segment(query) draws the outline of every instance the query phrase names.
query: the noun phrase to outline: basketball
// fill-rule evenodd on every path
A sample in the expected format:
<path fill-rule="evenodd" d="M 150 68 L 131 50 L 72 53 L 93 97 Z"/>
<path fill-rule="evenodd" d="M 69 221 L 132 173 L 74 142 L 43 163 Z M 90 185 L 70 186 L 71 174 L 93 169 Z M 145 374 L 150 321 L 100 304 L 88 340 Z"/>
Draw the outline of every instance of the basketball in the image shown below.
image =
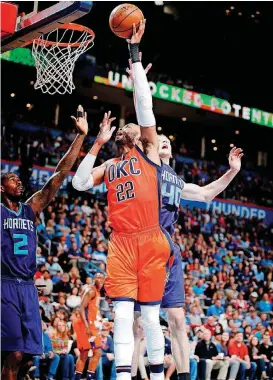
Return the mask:
<path fill-rule="evenodd" d="M 132 4 L 123 4 L 116 7 L 111 13 L 109 19 L 109 24 L 111 29 L 118 37 L 125 38 L 131 38 L 133 31 L 133 24 L 135 24 L 137 29 L 138 29 L 141 20 L 145 20 L 142 11 L 136 6 Z"/>

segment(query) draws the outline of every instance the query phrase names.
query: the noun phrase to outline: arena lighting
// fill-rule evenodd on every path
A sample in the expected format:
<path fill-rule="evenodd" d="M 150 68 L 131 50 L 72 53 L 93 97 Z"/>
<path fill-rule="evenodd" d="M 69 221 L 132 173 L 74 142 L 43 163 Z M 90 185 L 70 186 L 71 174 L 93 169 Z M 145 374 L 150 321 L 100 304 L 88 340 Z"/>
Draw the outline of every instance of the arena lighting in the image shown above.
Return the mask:
<path fill-rule="evenodd" d="M 164 4 L 164 2 L 162 1 L 154 1 L 155 5 L 158 6 L 163 6 Z"/>
<path fill-rule="evenodd" d="M 217 140 L 213 139 L 212 138 L 211 143 L 215 144 L 213 143 L 216 143 L 216 141 Z"/>
<path fill-rule="evenodd" d="M 233 148 L 234 146 L 234 144 L 230 144 L 230 147 Z"/>
<path fill-rule="evenodd" d="M 240 134 L 240 131 L 239 130 L 235 130 L 235 134 L 238 135 Z"/>
<path fill-rule="evenodd" d="M 98 99 L 98 96 L 93 96 L 93 99 L 96 100 Z"/>
<path fill-rule="evenodd" d="M 174 136 L 172 135 L 170 135 L 169 138 L 171 141 L 174 140 Z"/>
<path fill-rule="evenodd" d="M 31 80 L 30 85 L 34 85 L 34 81 L 32 81 Z"/>
<path fill-rule="evenodd" d="M 32 105 L 29 103 L 27 103 L 26 106 L 29 110 L 30 109 L 32 108 Z"/>
<path fill-rule="evenodd" d="M 260 13 L 260 11 L 256 11 L 256 14 L 259 15 Z"/>
<path fill-rule="evenodd" d="M 219 149 L 217 147 L 213 147 L 213 150 L 216 151 Z"/>
<path fill-rule="evenodd" d="M 188 119 L 185 117 L 183 117 L 182 120 L 184 122 Z"/>
<path fill-rule="evenodd" d="M 242 12 L 240 12 L 239 11 L 238 16 L 242 16 Z"/>
<path fill-rule="evenodd" d="M 159 126 L 157 129 L 158 131 L 162 131 L 162 127 Z"/>
<path fill-rule="evenodd" d="M 252 18 L 254 18 L 256 16 L 252 14 L 251 17 Z"/>
<path fill-rule="evenodd" d="M 234 10 L 234 6 L 231 6 L 230 9 L 233 10 Z"/>
<path fill-rule="evenodd" d="M 15 93 L 11 93 L 10 96 L 12 98 L 16 97 L 15 96 Z"/>
<path fill-rule="evenodd" d="M 227 16 L 230 12 L 229 10 L 226 10 L 226 11 Z"/>

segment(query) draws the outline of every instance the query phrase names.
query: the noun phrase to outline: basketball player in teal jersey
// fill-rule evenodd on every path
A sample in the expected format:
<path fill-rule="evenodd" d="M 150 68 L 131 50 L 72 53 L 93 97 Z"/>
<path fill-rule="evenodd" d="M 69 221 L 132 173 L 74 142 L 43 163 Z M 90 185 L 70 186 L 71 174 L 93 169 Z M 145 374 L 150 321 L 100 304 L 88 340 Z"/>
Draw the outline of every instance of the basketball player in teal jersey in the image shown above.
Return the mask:
<path fill-rule="evenodd" d="M 85 137 L 88 131 L 88 126 L 86 114 L 81 106 L 78 106 L 77 118 L 72 117 L 79 132 L 69 149 L 57 166 L 53 175 L 40 191 L 36 192 L 33 196 L 24 203 L 20 202 L 25 188 L 17 175 L 13 173 L 5 173 L 1 179 L 1 194 L 2 198 L 1 209 L 1 327 L 1 348 L 4 359 L 2 374 L 2 380 L 16 380 L 19 367 L 22 360 L 23 354 L 39 355 L 43 354 L 42 343 L 42 332 L 38 298 L 33 279 L 36 269 L 36 255 L 37 243 L 35 218 L 52 200 L 70 171 L 78 156 Z"/>

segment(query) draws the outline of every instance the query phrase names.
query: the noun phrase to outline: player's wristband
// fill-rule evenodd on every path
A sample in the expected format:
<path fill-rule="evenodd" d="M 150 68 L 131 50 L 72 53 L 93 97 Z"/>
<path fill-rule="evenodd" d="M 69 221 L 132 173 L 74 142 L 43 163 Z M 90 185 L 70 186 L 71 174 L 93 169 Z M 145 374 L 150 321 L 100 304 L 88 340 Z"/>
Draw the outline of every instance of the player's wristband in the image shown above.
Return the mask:
<path fill-rule="evenodd" d="M 139 43 L 135 43 L 131 44 L 130 43 L 128 44 L 130 55 L 130 56 L 132 63 L 140 62 L 139 55 Z"/>

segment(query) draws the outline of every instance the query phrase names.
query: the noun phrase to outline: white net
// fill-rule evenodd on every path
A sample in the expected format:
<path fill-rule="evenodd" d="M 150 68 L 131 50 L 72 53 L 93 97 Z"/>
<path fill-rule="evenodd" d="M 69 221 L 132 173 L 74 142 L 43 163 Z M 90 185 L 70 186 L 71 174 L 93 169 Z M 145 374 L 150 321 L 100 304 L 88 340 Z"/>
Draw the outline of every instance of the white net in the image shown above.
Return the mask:
<path fill-rule="evenodd" d="M 73 81 L 73 74 L 75 63 L 81 54 L 91 48 L 94 44 L 94 34 L 87 30 L 61 29 L 57 29 L 45 35 L 43 35 L 33 41 L 32 53 L 36 63 L 37 75 L 36 82 L 34 86 L 35 89 L 41 89 L 42 93 L 47 93 L 51 95 L 58 94 L 72 93 L 75 88 Z"/>

